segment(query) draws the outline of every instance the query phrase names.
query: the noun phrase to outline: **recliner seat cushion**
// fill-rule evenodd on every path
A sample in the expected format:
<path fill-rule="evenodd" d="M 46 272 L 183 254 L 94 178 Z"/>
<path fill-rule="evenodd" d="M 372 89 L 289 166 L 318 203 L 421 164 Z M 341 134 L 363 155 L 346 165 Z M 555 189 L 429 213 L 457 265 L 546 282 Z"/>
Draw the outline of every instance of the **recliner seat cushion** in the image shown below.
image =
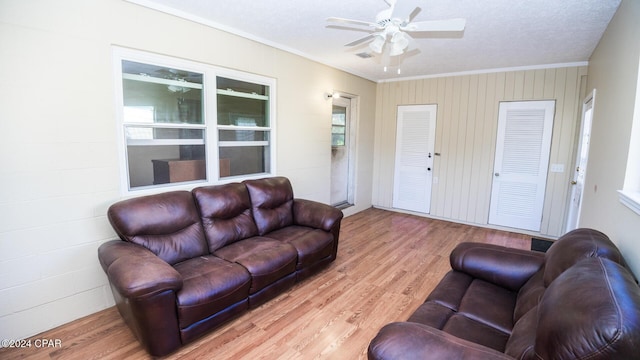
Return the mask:
<path fill-rule="evenodd" d="M 424 304 L 417 309 L 407 321 L 416 322 L 436 328 L 463 339 L 489 347 L 503 352 L 513 328 L 512 317 L 516 302 L 517 294 L 504 288 L 456 271 L 451 271 L 445 276 L 428 297 Z"/>
<path fill-rule="evenodd" d="M 302 269 L 330 256 L 333 251 L 333 237 L 331 233 L 324 231 L 301 226 L 292 225 L 269 233 L 264 236 L 279 240 L 292 245 L 297 251 L 297 270 Z"/>
<path fill-rule="evenodd" d="M 164 193 L 123 200 L 111 206 L 108 211 L 108 218 L 114 229 L 122 240 L 128 241 L 145 247 L 166 262 L 172 265 L 182 261 L 209 253 L 204 236 L 198 213 L 191 193 L 186 191 L 173 191 Z"/>
<path fill-rule="evenodd" d="M 235 262 L 247 269 L 251 276 L 251 282 L 250 293 L 252 294 L 257 292 L 280 279 L 296 271 L 297 253 L 295 248 L 291 245 L 278 240 L 262 237 L 252 237 L 252 238 L 241 240 L 217 250 L 214 254 L 219 257 L 228 261 Z"/>
<path fill-rule="evenodd" d="M 247 270 L 237 264 L 210 255 L 198 257 L 176 264 L 175 269 L 183 276 L 183 288 L 177 292 L 176 296 L 179 324 L 181 328 L 185 328 L 226 308 L 248 298 L 251 278 Z"/>

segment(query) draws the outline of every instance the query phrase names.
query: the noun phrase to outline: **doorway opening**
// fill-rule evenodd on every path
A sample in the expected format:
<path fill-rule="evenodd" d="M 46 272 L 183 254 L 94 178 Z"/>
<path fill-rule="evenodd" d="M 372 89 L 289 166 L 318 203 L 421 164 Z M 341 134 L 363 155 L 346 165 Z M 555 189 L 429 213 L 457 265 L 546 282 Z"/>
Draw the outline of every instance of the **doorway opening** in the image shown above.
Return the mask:
<path fill-rule="evenodd" d="M 333 97 L 332 112 L 331 164 L 331 190 L 330 201 L 331 205 L 342 209 L 354 205 L 354 174 L 355 154 L 354 150 L 355 146 L 355 125 L 357 117 L 357 103 L 355 98 L 341 96 L 339 97 Z"/>
<path fill-rule="evenodd" d="M 593 109 L 595 98 L 595 89 L 588 95 L 583 102 L 582 113 L 576 160 L 575 170 L 571 183 L 571 197 L 567 217 L 566 232 L 578 228 L 584 189 L 584 184 L 587 168 L 587 163 L 588 159 Z"/>

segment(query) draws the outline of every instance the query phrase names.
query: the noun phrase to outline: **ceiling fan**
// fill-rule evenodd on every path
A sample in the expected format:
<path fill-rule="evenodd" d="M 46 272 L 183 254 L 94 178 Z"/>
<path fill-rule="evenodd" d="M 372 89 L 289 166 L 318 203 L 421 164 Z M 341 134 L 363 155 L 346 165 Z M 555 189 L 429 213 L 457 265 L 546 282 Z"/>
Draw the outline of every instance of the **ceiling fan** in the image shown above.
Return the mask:
<path fill-rule="evenodd" d="M 395 56 L 403 54 L 413 39 L 409 33 L 420 32 L 456 32 L 463 31 L 466 23 L 465 19 L 460 18 L 445 20 L 439 20 L 412 22 L 422 8 L 417 7 L 406 17 L 399 17 L 395 12 L 395 7 L 397 0 L 384 0 L 390 7 L 378 13 L 374 22 L 356 20 L 334 17 L 327 18 L 327 21 L 334 23 L 341 24 L 364 26 L 368 27 L 370 34 L 364 37 L 347 44 L 344 46 L 355 46 L 370 41 L 369 47 L 374 53 L 382 54 L 387 42 L 390 46 L 388 53 L 389 56 Z"/>

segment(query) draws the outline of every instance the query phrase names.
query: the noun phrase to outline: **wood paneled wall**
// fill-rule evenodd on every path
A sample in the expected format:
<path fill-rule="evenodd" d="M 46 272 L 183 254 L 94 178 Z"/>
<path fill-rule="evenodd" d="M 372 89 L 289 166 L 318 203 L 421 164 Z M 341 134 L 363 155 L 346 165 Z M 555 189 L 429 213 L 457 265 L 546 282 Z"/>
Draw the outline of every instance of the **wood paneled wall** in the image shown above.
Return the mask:
<path fill-rule="evenodd" d="M 555 237 L 564 233 L 566 209 L 570 194 L 570 182 L 574 171 L 575 147 L 580 120 L 580 110 L 587 70 L 586 66 L 552 68 L 443 77 L 383 83 L 378 84 L 375 132 L 373 205 L 382 208 L 392 208 L 396 118 L 397 105 L 437 104 L 436 152 L 442 154 L 435 157 L 432 194 L 431 216 L 464 223 L 487 225 L 489 211 L 499 105 L 500 101 L 555 100 L 556 104 L 550 160 L 550 164 L 564 164 L 564 172 L 549 172 L 540 234 Z"/>

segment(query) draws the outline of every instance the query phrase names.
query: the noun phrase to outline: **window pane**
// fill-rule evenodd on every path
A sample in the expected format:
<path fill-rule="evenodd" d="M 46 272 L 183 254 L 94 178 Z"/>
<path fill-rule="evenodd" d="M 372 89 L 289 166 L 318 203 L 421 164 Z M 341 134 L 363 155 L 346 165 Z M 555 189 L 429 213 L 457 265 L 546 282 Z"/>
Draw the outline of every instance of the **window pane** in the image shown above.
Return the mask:
<path fill-rule="evenodd" d="M 241 146 L 237 147 L 220 147 L 220 165 L 221 169 L 220 174 L 221 177 L 265 173 L 270 171 L 269 156 L 269 146 Z M 228 172 L 226 173 L 222 171 L 224 167 L 228 167 Z"/>
<path fill-rule="evenodd" d="M 168 183 L 202 180 L 206 180 L 205 122 L 202 109 L 203 99 L 203 74 L 174 68 L 122 60 L 123 93 L 123 119 L 125 131 L 128 175 L 130 188 L 142 187 Z M 182 124 L 201 128 L 158 127 L 157 124 Z"/>
<path fill-rule="evenodd" d="M 217 95 L 218 117 L 218 125 L 225 125 L 246 126 L 269 127 L 267 112 L 268 102 L 263 100 L 251 99 L 239 97 L 235 97 L 226 95 Z"/>
<path fill-rule="evenodd" d="M 339 125 L 346 126 L 346 108 L 341 106 L 337 106 L 335 105 L 333 106 L 332 119 L 332 124 L 335 125 Z"/>
<path fill-rule="evenodd" d="M 332 134 L 345 134 L 346 127 L 342 126 L 332 126 Z"/>
<path fill-rule="evenodd" d="M 170 182 L 201 180 L 206 180 L 204 169 L 206 157 L 205 148 L 204 129 L 187 129 L 157 128 L 130 126 L 126 128 L 127 147 L 130 187 L 146 186 Z M 177 163 L 166 164 L 173 167 L 159 170 L 157 161 L 167 161 L 165 160 L 182 161 L 199 160 L 198 171 L 176 167 Z M 178 176 L 177 172 L 185 172 L 183 176 Z M 165 171 L 159 175 L 158 171 Z"/>
<path fill-rule="evenodd" d="M 246 126 L 269 127 L 268 107 L 269 103 L 269 87 L 265 85 L 250 83 L 226 78 L 218 77 L 217 82 L 218 95 L 217 97 L 218 119 L 218 124 L 223 125 Z"/>
<path fill-rule="evenodd" d="M 332 146 L 344 146 L 345 144 L 345 135 L 343 134 L 332 134 Z"/>
<path fill-rule="evenodd" d="M 205 124 L 202 116 L 203 74 L 176 69 L 127 61 L 122 62 L 124 117 L 124 123 L 150 122 L 157 123 L 176 123 Z"/>
<path fill-rule="evenodd" d="M 127 148 L 127 155 L 130 185 L 131 188 L 161 184 L 187 181 L 206 180 L 206 175 L 205 152 L 204 145 L 161 145 L 139 146 L 128 145 Z"/>

